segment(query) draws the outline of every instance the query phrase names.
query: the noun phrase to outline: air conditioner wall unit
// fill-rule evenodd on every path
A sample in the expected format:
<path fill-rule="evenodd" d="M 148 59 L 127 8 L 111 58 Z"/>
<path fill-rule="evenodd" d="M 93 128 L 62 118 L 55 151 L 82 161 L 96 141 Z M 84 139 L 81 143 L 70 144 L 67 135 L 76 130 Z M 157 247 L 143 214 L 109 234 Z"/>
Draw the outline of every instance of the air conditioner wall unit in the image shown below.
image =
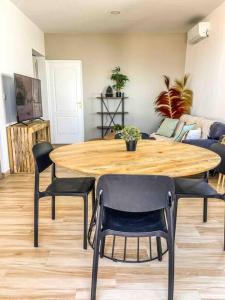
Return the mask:
<path fill-rule="evenodd" d="M 189 44 L 195 44 L 204 39 L 208 37 L 209 37 L 210 22 L 201 22 L 194 26 L 188 33 L 188 40 Z"/>

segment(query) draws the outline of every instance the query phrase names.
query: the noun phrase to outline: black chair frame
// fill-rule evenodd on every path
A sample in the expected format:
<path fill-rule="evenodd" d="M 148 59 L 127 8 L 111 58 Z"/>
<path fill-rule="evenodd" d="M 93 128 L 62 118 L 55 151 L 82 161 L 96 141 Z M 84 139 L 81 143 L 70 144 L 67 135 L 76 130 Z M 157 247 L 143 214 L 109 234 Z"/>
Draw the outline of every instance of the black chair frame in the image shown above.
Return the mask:
<path fill-rule="evenodd" d="M 87 249 L 88 224 L 88 198 L 89 192 L 85 193 L 79 193 L 57 192 L 45 190 L 46 191 L 40 191 L 40 174 L 44 171 L 51 166 L 51 183 L 52 183 L 59 178 L 56 175 L 56 167 L 54 162 L 50 159 L 49 155 L 53 148 L 50 143 L 45 142 L 41 144 L 45 144 L 49 148 L 47 152 L 48 152 L 48 156 L 41 156 L 45 159 L 42 163 L 41 159 L 38 160 L 35 154 L 35 148 L 38 144 L 34 146 L 33 150 L 35 162 L 35 175 L 34 198 L 34 247 L 39 247 L 39 199 L 46 197 L 52 197 L 51 204 L 51 216 L 54 221 L 56 217 L 56 206 L 55 201 L 57 196 L 63 196 L 82 197 L 84 201 L 84 226 L 83 235 L 84 233 L 83 242 L 83 249 Z M 95 183 L 92 189 L 92 209 L 95 204 Z"/>
<path fill-rule="evenodd" d="M 174 208 L 175 218 L 174 230 L 176 231 L 177 216 L 178 206 L 178 202 L 180 198 L 203 198 L 201 197 L 205 195 L 201 195 L 197 194 L 189 195 L 188 196 L 185 194 L 177 194 L 176 196 Z M 203 222 L 207 222 L 207 218 L 208 204 L 208 197 L 206 194 L 204 198 L 203 216 Z M 211 195 L 210 198 L 213 199 L 217 199 L 224 200 L 225 202 L 225 194 L 222 194 L 218 193 L 214 195 Z M 225 219 L 224 221 L 224 252 L 225 250 Z"/>
<path fill-rule="evenodd" d="M 178 206 L 178 200 L 181 198 L 202 198 L 204 199 L 203 212 L 203 222 L 207 222 L 208 208 L 208 198 L 215 199 L 219 199 L 225 201 L 225 193 L 220 193 L 216 191 L 216 190 L 212 188 L 210 194 L 205 190 L 202 187 L 201 190 L 194 192 L 191 193 L 187 191 L 187 193 L 178 193 L 176 190 L 176 198 L 174 210 L 175 210 L 175 224 L 174 228 L 176 229 L 177 212 Z M 216 153 L 221 157 L 221 161 L 217 167 L 215 168 L 214 172 L 218 172 L 222 174 L 225 174 L 225 145 L 218 143 L 211 145 L 210 149 Z M 210 171 L 205 173 L 203 181 L 204 180 L 208 185 Z M 224 221 L 224 251 L 225 249 L 225 219 Z M 207 187 L 205 184 L 205 189 L 207 189 Z M 183 180 L 182 178 L 179 180 Z M 176 178 L 175 181 L 176 183 Z M 183 179 L 186 180 L 188 179 Z"/>
<path fill-rule="evenodd" d="M 141 236 L 135 237 L 137 236 L 131 236 L 127 237 L 120 234 L 117 234 L 118 232 L 112 235 L 113 236 L 113 240 L 112 247 L 110 254 L 106 254 L 104 251 L 105 245 L 105 240 L 106 236 L 110 236 L 110 231 L 109 233 L 105 235 L 104 240 L 103 238 L 104 247 L 102 247 L 101 256 L 102 259 L 104 257 L 111 260 L 115 262 L 129 263 L 133 264 L 138 263 L 145 263 L 150 261 L 157 260 L 162 261 L 163 257 L 168 251 L 168 247 L 162 247 L 161 238 L 153 235 L 154 236 L 142 236 L 146 238 L 149 237 L 149 257 L 144 258 L 140 258 L 140 240 Z M 98 205 L 99 207 L 98 201 L 96 201 L 89 227 L 88 234 L 88 242 L 91 248 L 94 249 L 95 240 L 96 234 L 96 224 Z M 127 250 L 128 238 L 136 238 L 137 240 L 137 253 L 136 259 L 129 259 L 129 257 L 127 257 Z M 118 237 L 124 237 L 123 259 L 122 257 L 122 259 L 115 256 L 115 246 L 117 238 Z M 157 254 L 153 255 L 154 245 L 151 238 L 156 237 L 156 246 Z"/>
<path fill-rule="evenodd" d="M 188 195 L 184 193 L 185 194 L 182 194 L 176 193 L 175 210 L 175 214 L 177 217 L 178 201 L 179 199 L 184 198 L 203 198 L 203 222 L 206 223 L 208 219 L 208 197 L 206 194 L 205 196 L 201 194 L 202 195 L 195 193 L 197 194 L 191 194 L 193 195 L 188 194 Z M 203 180 L 208 183 L 209 179 L 209 172 L 204 172 L 204 174 L 199 174 L 201 177 L 201 175 L 203 176 Z M 194 178 L 196 176 L 194 176 L 190 178 Z"/>
<path fill-rule="evenodd" d="M 125 232 L 110 230 L 102 230 L 104 210 L 105 206 L 104 193 L 104 189 L 97 189 L 97 207 L 96 230 L 94 244 L 93 266 L 92 273 L 92 281 L 91 296 L 91 300 L 96 300 L 97 277 L 99 261 L 99 257 L 103 258 L 105 243 L 105 237 L 108 235 L 130 237 L 134 237 L 138 238 L 143 237 L 157 237 L 157 246 L 160 247 L 161 245 L 161 238 L 164 238 L 167 242 L 169 257 L 168 263 L 169 267 L 168 286 L 168 300 L 173 300 L 174 286 L 174 203 L 175 197 L 174 192 L 168 191 L 165 209 L 164 213 L 166 218 L 168 231 L 166 232 L 162 231 L 142 232 Z M 112 176 L 110 175 L 103 175 L 100 179 L 107 176 Z M 149 178 L 154 176 L 148 176 Z M 123 174 L 119 176 L 124 176 Z"/>

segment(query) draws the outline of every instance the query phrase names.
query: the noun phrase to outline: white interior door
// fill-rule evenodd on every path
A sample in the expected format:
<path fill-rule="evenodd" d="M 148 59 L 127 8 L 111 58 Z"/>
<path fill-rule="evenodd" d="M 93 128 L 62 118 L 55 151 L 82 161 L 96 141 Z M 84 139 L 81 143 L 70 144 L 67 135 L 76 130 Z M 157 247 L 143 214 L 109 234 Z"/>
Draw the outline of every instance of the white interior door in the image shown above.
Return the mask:
<path fill-rule="evenodd" d="M 82 66 L 81 61 L 62 61 L 47 61 L 48 86 L 49 94 L 48 100 L 49 104 L 49 115 L 51 123 L 52 143 L 57 144 L 66 144 L 82 142 L 84 139 L 84 131 L 83 108 L 83 99 L 82 76 Z"/>

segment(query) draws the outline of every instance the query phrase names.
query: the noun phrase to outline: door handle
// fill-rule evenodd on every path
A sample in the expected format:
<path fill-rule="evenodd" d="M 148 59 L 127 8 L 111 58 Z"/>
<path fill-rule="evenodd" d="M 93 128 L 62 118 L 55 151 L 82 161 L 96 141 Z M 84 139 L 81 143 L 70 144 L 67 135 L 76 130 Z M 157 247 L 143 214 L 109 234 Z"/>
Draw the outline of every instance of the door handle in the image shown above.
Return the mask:
<path fill-rule="evenodd" d="M 81 111 L 83 104 L 82 106 L 82 102 L 77 102 L 77 109 L 79 110 L 80 109 Z"/>

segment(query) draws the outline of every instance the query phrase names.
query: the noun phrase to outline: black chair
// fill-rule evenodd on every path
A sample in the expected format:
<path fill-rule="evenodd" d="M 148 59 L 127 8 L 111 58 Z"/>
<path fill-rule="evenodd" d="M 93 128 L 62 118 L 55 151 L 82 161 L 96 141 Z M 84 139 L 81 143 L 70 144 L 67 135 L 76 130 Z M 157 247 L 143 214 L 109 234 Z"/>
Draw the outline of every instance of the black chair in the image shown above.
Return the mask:
<path fill-rule="evenodd" d="M 164 176 L 124 175 L 105 175 L 99 178 L 97 189 L 97 193 L 98 197 L 97 202 L 97 220 L 94 247 L 91 296 L 91 300 L 96 300 L 97 277 L 99 258 L 103 256 L 105 239 L 107 235 L 127 237 L 157 237 L 160 243 L 160 238 L 165 238 L 167 242 L 169 254 L 168 299 L 173 300 L 174 282 L 174 218 L 173 203 L 175 195 L 175 189 L 173 179 Z"/>
<path fill-rule="evenodd" d="M 150 139 L 150 138 L 149 134 L 141 132 L 141 138 L 144 139 Z M 114 139 L 121 139 L 121 133 L 116 133 Z"/>
<path fill-rule="evenodd" d="M 92 206 L 94 206 L 95 196 L 95 178 L 90 177 L 82 178 L 57 178 L 55 164 L 51 160 L 49 155 L 53 149 L 52 144 L 45 142 L 36 144 L 33 148 L 33 152 L 35 163 L 35 178 L 34 201 L 34 247 L 38 247 L 38 234 L 39 212 L 39 199 L 44 197 L 51 196 L 52 198 L 52 219 L 55 220 L 55 196 L 73 196 L 82 197 L 84 201 L 84 232 L 83 245 L 84 249 L 87 249 L 87 241 L 88 219 L 88 195 L 92 190 Z M 52 166 L 52 179 L 50 184 L 45 191 L 40 191 L 39 183 L 40 179 L 40 173 L 46 170 L 49 166 Z"/>
<path fill-rule="evenodd" d="M 220 174 L 225 175 L 225 145 L 220 143 L 215 143 L 217 144 L 214 144 L 209 148 L 216 153 L 221 157 L 221 161 L 219 165 L 215 168 L 215 172 L 216 172 Z"/>
<path fill-rule="evenodd" d="M 225 193 L 220 193 L 208 183 L 208 171 L 207 174 L 203 179 L 187 178 L 179 178 L 175 179 L 175 189 L 176 193 L 175 210 L 175 215 L 177 216 L 178 199 L 183 198 L 204 198 L 203 218 L 203 222 L 207 222 L 208 199 L 208 198 L 212 198 L 225 200 Z M 221 162 L 215 170 L 221 174 L 225 174 L 225 145 L 218 143 L 211 145 L 210 149 L 218 154 L 221 158 Z M 225 249 L 225 239 L 224 241 L 224 251 Z M 175 228 L 176 226 L 176 217 L 175 219 Z"/>
<path fill-rule="evenodd" d="M 208 184 L 209 176 L 209 172 L 204 172 L 206 173 L 198 174 L 199 175 L 183 178 L 176 178 L 175 181 L 175 187 L 176 191 L 177 201 L 181 198 L 203 198 L 203 223 L 207 222 L 208 216 L 208 198 L 215 194 L 215 189 L 214 189 Z M 175 210 L 177 210 L 177 205 L 175 205 Z M 205 190 L 204 194 L 201 190 Z"/>

